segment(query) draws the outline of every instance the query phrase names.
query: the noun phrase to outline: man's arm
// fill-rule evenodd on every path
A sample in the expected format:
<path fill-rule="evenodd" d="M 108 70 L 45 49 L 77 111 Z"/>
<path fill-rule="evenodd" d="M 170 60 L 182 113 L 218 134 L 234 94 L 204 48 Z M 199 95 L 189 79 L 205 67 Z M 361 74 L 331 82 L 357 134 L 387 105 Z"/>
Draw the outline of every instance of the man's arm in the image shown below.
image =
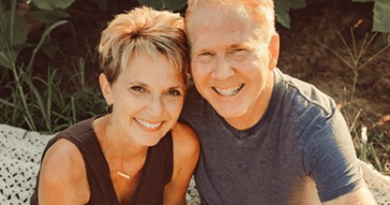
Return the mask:
<path fill-rule="evenodd" d="M 354 191 L 338 197 L 332 200 L 323 203 L 323 205 L 376 205 L 375 199 L 374 198 L 369 190 L 366 185 Z"/>
<path fill-rule="evenodd" d="M 360 167 L 348 128 L 341 114 L 338 110 L 334 110 L 333 113 L 325 118 L 320 119 L 312 126 L 304 148 L 304 162 L 306 173 L 314 180 L 320 198 L 323 204 L 371 204 L 376 204 L 374 199 L 367 187 L 362 177 L 362 170 Z"/>

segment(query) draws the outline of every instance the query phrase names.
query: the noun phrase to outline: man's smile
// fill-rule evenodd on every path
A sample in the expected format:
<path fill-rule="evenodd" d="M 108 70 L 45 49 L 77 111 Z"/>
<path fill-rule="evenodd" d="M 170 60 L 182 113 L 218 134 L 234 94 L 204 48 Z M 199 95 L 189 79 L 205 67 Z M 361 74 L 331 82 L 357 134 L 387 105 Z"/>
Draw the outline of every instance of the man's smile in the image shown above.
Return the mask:
<path fill-rule="evenodd" d="M 243 88 L 245 84 L 240 84 L 233 87 L 227 88 L 226 89 L 222 88 L 213 87 L 214 91 L 216 91 L 216 93 L 222 96 L 226 96 L 226 97 L 235 95 Z"/>

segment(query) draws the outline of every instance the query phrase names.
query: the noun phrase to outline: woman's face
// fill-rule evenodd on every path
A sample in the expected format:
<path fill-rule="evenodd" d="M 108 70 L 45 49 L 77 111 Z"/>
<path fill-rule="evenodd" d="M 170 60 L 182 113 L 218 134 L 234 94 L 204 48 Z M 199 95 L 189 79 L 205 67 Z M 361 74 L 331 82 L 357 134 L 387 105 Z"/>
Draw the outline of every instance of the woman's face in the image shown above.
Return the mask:
<path fill-rule="evenodd" d="M 159 55 L 154 59 L 144 52 L 139 52 L 130 59 L 128 65 L 119 75 L 115 82 L 110 85 L 106 81 L 106 86 L 102 86 L 104 95 L 108 104 L 113 104 L 112 119 L 112 124 L 118 131 L 126 134 L 133 140 L 141 145 L 150 146 L 157 144 L 162 137 L 170 130 L 177 121 L 183 105 L 185 88 L 180 74 L 164 55 Z"/>

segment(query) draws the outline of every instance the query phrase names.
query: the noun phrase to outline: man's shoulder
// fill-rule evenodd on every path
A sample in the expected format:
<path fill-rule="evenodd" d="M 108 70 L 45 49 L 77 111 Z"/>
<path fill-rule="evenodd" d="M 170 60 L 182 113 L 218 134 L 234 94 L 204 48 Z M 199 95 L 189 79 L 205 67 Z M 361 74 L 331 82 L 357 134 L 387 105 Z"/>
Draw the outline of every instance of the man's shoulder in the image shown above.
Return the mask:
<path fill-rule="evenodd" d="M 279 70 L 277 70 L 276 73 L 279 73 L 280 82 L 279 80 L 279 86 L 283 87 L 285 94 L 284 94 L 286 98 L 292 101 L 293 105 L 300 107 L 306 112 L 309 109 L 313 111 L 321 112 L 325 115 L 331 115 L 337 107 L 335 102 L 333 98 L 323 92 L 312 84 L 303 81 L 299 79 L 295 78 L 283 73 Z"/>
<path fill-rule="evenodd" d="M 207 101 L 201 96 L 194 85 L 190 85 L 187 91 L 186 95 L 182 112 L 181 116 L 194 115 L 199 114 L 200 111 L 205 109 L 209 109 L 210 106 L 209 106 Z"/>

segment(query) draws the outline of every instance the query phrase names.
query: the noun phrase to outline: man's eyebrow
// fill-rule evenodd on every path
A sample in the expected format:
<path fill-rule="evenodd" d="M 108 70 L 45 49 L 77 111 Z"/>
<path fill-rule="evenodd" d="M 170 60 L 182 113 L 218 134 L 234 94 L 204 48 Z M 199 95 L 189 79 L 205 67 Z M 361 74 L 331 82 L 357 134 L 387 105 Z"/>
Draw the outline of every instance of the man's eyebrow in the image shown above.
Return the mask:
<path fill-rule="evenodd" d="M 248 43 L 244 42 L 243 43 L 239 43 L 233 44 L 230 46 L 232 48 L 243 47 L 247 47 L 250 45 Z"/>
<path fill-rule="evenodd" d="M 203 52 L 211 50 L 208 48 L 195 49 L 197 48 L 194 49 L 194 54 L 202 53 Z"/>

